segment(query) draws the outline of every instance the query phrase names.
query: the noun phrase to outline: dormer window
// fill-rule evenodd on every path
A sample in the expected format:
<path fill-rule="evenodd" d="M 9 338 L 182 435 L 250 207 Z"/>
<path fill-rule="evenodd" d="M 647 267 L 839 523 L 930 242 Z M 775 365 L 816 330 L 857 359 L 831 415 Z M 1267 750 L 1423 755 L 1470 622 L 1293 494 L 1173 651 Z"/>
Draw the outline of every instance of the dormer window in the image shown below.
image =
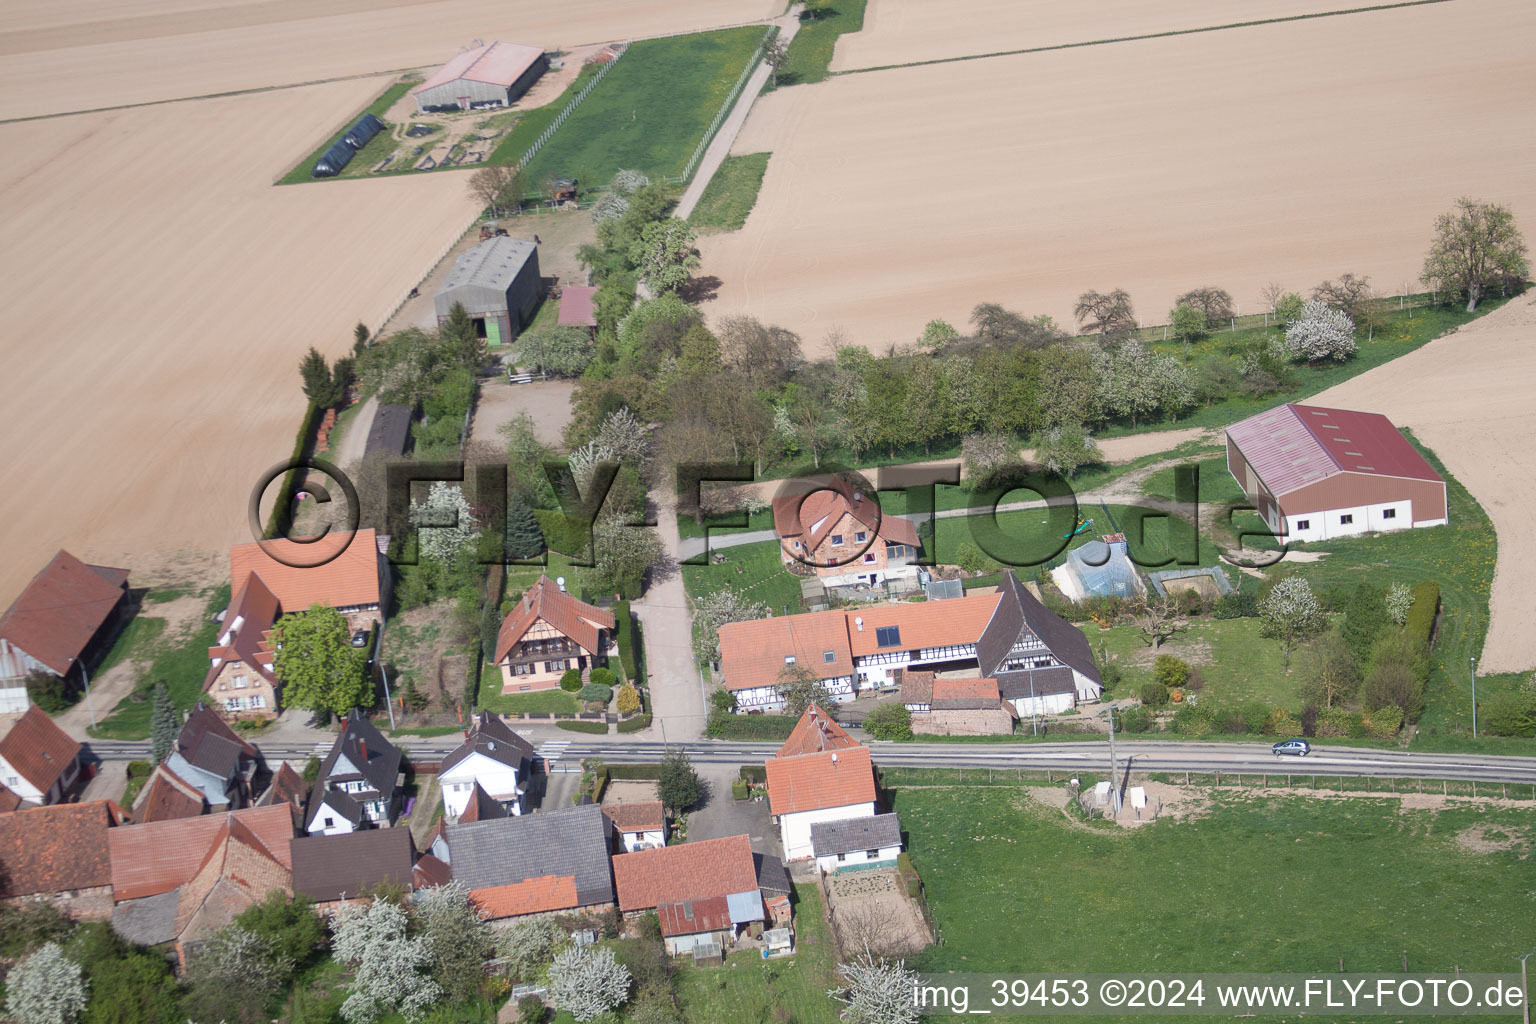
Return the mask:
<path fill-rule="evenodd" d="M 785 665 L 795 665 L 797 660 L 795 655 L 786 655 L 784 658 Z"/>
<path fill-rule="evenodd" d="M 835 652 L 832 650 L 827 650 L 823 652 L 824 662 L 829 664 L 835 662 Z"/>

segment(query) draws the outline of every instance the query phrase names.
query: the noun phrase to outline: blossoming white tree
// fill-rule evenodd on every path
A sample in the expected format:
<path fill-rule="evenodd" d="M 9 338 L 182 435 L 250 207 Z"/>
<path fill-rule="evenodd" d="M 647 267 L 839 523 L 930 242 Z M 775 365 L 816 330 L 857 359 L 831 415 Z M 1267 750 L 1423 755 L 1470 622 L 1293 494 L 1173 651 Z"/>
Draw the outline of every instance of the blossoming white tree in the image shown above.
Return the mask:
<path fill-rule="evenodd" d="M 1302 577 L 1293 576 L 1279 581 L 1258 605 L 1261 621 L 1261 635 L 1282 641 L 1286 666 L 1294 647 L 1318 635 L 1327 628 L 1326 614 L 1308 582 Z"/>
<path fill-rule="evenodd" d="M 18 1024 L 73 1024 L 87 1003 L 86 988 L 80 966 L 68 958 L 57 943 L 48 943 L 20 962 L 7 977 L 6 1013 Z"/>
<path fill-rule="evenodd" d="M 570 1012 L 577 1022 L 585 1022 L 616 1008 L 627 1000 L 631 983 L 629 968 L 616 962 L 612 950 L 569 946 L 556 956 L 549 970 L 549 983 L 557 1006 Z"/>
<path fill-rule="evenodd" d="M 377 897 L 365 908 L 351 908 L 339 918 L 331 949 L 336 958 L 354 968 L 355 975 L 350 994 L 341 1007 L 341 1016 L 351 1024 L 370 1024 L 394 1009 L 409 1020 L 420 1020 L 443 993 L 437 983 L 424 972 L 432 966 L 432 941 L 425 936 L 407 937 L 407 914 L 401 907 Z"/>
<path fill-rule="evenodd" d="M 434 481 L 424 502 L 411 501 L 410 516 L 412 523 L 419 529 L 419 554 L 439 562 L 450 562 L 461 547 L 472 541 L 476 533 L 473 510 L 459 485 L 443 481 Z"/>
<path fill-rule="evenodd" d="M 921 1017 L 913 996 L 920 977 L 908 968 L 902 960 L 882 961 L 865 952 L 850 962 L 837 965 L 837 973 L 843 987 L 829 990 L 828 995 L 845 1005 L 839 1018 L 847 1024 L 917 1024 Z"/>
<path fill-rule="evenodd" d="M 1292 358 L 1316 361 L 1327 359 L 1342 362 L 1354 355 L 1357 349 L 1354 323 L 1346 313 L 1331 307 L 1322 301 L 1314 299 L 1306 303 L 1299 318 L 1288 327 L 1285 333 L 1287 348 Z"/>

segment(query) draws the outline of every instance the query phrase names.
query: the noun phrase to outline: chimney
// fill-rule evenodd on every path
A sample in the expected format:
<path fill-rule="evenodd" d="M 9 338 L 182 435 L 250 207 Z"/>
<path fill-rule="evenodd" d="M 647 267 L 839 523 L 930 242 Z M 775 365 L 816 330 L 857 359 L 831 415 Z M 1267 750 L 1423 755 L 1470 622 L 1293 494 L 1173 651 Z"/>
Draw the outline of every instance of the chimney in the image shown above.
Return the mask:
<path fill-rule="evenodd" d="M 360 751 L 362 759 L 366 762 L 368 755 L 366 744 L 366 740 L 360 737 L 359 742 Z"/>

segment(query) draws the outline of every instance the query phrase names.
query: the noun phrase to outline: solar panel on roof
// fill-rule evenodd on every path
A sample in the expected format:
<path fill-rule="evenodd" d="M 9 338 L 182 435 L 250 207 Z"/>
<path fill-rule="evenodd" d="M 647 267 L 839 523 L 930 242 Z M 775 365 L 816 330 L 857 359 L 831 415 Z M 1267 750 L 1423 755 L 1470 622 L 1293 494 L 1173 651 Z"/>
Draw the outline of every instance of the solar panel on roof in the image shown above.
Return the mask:
<path fill-rule="evenodd" d="M 877 627 L 877 646 L 881 648 L 899 646 L 901 640 L 898 626 Z"/>

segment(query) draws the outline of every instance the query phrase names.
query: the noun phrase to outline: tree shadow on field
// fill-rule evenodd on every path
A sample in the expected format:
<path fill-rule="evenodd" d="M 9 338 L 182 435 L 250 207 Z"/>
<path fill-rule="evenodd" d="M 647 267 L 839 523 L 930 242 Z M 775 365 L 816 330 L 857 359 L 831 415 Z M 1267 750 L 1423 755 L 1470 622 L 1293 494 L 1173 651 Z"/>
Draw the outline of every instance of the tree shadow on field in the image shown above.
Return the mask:
<path fill-rule="evenodd" d="M 713 275 L 707 275 L 693 278 L 678 291 L 678 296 L 691 305 L 716 299 L 722 282 L 718 277 Z"/>

